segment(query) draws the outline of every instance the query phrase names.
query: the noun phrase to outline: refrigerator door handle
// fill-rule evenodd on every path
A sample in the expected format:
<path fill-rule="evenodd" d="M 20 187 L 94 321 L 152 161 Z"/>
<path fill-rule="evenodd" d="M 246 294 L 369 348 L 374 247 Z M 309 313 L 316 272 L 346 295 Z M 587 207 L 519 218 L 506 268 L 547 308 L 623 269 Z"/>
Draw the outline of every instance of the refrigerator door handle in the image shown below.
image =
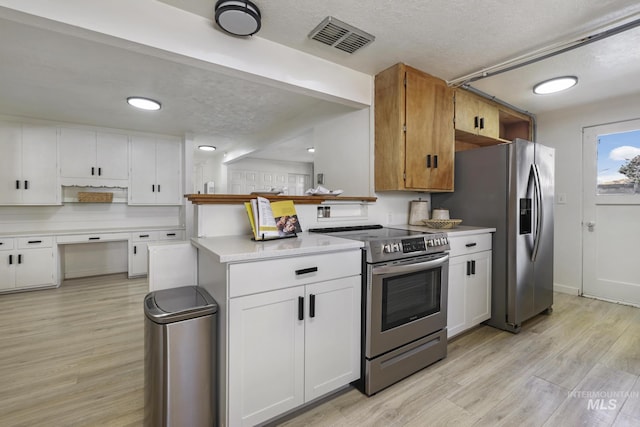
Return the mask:
<path fill-rule="evenodd" d="M 544 210 L 542 205 L 543 201 L 542 188 L 541 184 L 540 177 L 539 169 L 537 164 L 533 164 L 532 167 L 534 178 L 534 190 L 536 201 L 536 221 L 535 232 L 534 245 L 531 257 L 531 261 L 534 262 L 536 260 L 539 248 L 542 234 L 541 230 L 543 225 L 543 214 Z"/>

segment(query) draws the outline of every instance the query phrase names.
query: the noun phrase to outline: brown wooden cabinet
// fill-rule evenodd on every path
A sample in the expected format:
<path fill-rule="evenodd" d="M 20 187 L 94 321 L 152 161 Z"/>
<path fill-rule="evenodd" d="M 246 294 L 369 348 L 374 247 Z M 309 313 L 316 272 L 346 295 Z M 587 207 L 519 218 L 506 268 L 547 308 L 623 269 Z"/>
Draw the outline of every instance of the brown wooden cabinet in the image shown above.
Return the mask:
<path fill-rule="evenodd" d="M 454 165 L 454 113 L 453 90 L 442 80 L 403 64 L 397 64 L 375 76 L 375 191 L 401 190 L 441 192 L 453 191 Z"/>
<path fill-rule="evenodd" d="M 531 140 L 532 134 L 531 117 L 508 108 L 501 104 L 491 101 L 464 89 L 457 88 L 455 92 L 455 129 L 456 151 L 509 142 L 516 138 Z"/>

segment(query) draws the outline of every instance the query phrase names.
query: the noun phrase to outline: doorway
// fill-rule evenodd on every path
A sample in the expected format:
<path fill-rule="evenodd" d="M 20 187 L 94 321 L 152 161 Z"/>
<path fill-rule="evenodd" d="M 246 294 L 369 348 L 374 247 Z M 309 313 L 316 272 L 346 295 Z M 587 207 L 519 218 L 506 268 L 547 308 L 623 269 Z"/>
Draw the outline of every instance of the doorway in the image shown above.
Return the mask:
<path fill-rule="evenodd" d="M 583 246 L 583 278 L 582 291 L 583 295 L 626 304 L 640 306 L 640 120 L 627 121 L 584 128 L 583 133 L 583 218 L 582 222 Z"/>

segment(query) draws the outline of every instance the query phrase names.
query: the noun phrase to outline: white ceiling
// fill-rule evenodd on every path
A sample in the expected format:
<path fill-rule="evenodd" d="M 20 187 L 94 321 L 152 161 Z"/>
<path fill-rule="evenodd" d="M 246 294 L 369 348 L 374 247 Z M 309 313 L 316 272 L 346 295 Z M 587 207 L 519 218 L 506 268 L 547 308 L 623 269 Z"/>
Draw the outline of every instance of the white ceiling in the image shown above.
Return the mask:
<path fill-rule="evenodd" d="M 243 138 L 255 140 L 299 116 L 303 111 L 314 110 L 321 116 L 337 106 L 326 101 L 214 73 L 207 69 L 141 54 L 137 52 L 0 18 L 0 113 L 68 122 L 178 135 L 192 134 L 204 140 L 211 139 L 221 147 Z M 255 0 L 262 13 L 262 29 L 255 35 L 372 75 L 398 62 L 404 62 L 446 80 L 451 81 L 521 55 L 640 18 L 640 4 L 635 0 L 570 1 L 542 0 L 523 2 L 509 2 L 502 0 L 429 2 L 422 0 L 349 2 L 342 0 Z M 640 91 L 640 27 L 538 63 L 474 82 L 472 86 L 511 104 L 535 114 Z M 372 44 L 351 55 L 308 39 L 307 35 L 325 16 L 332 16 L 374 35 L 376 39 Z M 535 97 L 530 90 L 535 83 L 557 75 L 578 75 L 579 85 L 563 94 Z M 135 93 L 161 93 L 164 107 L 158 115 L 123 109 L 119 101 Z M 212 19 L 215 0 L 161 0 L 167 4 Z"/>

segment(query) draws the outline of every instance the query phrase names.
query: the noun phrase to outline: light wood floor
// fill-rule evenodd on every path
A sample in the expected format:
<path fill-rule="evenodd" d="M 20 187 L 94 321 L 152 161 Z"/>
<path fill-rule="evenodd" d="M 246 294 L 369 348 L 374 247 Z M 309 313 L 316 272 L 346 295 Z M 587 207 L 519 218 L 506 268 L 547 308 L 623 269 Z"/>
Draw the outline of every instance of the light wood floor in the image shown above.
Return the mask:
<path fill-rule="evenodd" d="M 516 335 L 483 326 L 451 342 L 446 359 L 369 398 L 355 390 L 351 390 L 286 422 L 287 426 L 576 426 L 640 426 L 640 309 L 561 294 L 556 294 L 553 315 L 540 316 L 525 324 L 521 333 Z M 147 291 L 146 279 L 128 280 L 123 274 L 94 278 L 69 280 L 60 289 L 0 295 L 0 426 L 140 426 L 143 418 L 143 298 Z M 589 396 L 594 400 L 604 394 L 602 409 L 589 408 Z"/>

